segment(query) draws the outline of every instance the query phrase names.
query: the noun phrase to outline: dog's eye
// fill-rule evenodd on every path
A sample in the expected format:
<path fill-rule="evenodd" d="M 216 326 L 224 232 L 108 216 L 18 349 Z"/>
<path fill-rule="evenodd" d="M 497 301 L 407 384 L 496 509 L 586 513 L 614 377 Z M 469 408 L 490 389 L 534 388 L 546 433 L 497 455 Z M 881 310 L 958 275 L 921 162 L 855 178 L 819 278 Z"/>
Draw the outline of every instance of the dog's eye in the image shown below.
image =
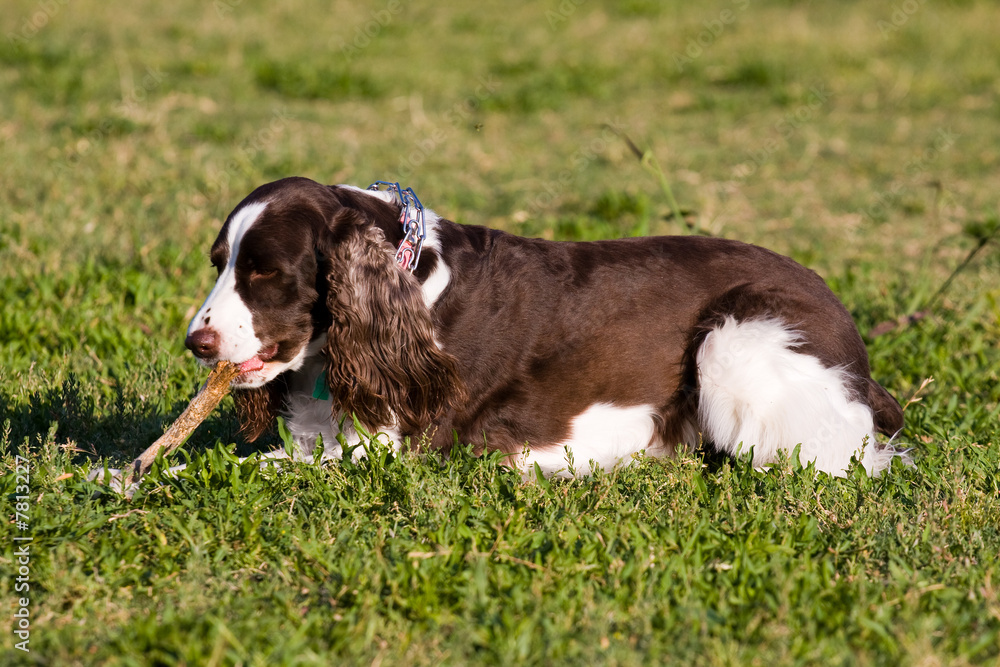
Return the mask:
<path fill-rule="evenodd" d="M 258 269 L 256 268 L 251 270 L 250 275 L 251 280 L 258 280 L 269 279 L 278 276 L 278 269 Z"/>

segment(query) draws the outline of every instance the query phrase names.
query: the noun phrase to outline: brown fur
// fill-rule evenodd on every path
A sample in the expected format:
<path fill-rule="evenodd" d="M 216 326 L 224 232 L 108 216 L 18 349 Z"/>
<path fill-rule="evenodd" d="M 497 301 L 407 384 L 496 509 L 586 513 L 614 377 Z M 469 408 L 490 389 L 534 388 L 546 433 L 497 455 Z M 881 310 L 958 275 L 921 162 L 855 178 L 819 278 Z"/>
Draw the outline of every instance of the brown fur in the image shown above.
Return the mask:
<path fill-rule="evenodd" d="M 285 391 L 284 383 L 280 378 L 261 387 L 251 388 L 235 388 L 232 393 L 237 412 L 241 425 L 240 432 L 249 442 L 253 442 L 271 429 L 275 418 L 283 406 Z"/>

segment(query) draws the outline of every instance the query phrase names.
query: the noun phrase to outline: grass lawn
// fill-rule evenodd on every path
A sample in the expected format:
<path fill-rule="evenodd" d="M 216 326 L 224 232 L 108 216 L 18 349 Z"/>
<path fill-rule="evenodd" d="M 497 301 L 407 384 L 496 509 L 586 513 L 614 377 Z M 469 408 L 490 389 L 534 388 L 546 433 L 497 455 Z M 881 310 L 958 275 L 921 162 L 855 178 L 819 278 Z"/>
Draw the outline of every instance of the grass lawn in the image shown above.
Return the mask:
<path fill-rule="evenodd" d="M 1000 244 L 996 237 L 1000 164 L 1000 65 L 996 5 L 985 1 L 816 2 L 721 0 L 705 3 L 593 0 L 470 3 L 350 2 L 6 0 L 0 23 L 0 480 L 8 519 L 0 527 L 3 665 L 222 665 L 437 664 L 961 665 L 1000 664 Z M 290 174 L 334 184 L 400 180 L 443 217 L 547 238 L 587 239 L 700 231 L 772 247 L 819 271 L 847 305 L 866 337 L 875 377 L 907 405 L 904 442 L 916 461 L 870 480 L 859 467 L 840 480 L 787 464 L 767 471 L 693 452 L 669 461 L 644 460 L 585 480 L 524 482 L 492 457 L 393 455 L 376 448 L 359 464 L 265 468 L 234 460 L 255 450 L 240 439 L 229 398 L 182 450 L 192 465 L 178 478 L 147 485 L 130 504 L 85 479 L 91 467 L 126 464 L 165 430 L 206 376 L 183 346 L 184 329 L 215 279 L 206 253 L 227 212 L 256 185 Z M 654 157 L 685 217 L 680 222 L 661 183 L 633 154 L 624 137 Z M 878 325 L 919 313 L 925 318 L 893 328 Z"/>

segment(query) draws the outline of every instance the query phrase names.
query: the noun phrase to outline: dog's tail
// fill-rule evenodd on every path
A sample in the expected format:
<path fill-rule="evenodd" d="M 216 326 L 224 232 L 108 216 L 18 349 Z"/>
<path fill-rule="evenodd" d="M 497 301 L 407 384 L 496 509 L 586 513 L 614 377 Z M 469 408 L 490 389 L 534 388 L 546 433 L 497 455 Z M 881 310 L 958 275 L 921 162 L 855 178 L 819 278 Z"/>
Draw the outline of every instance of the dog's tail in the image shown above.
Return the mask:
<path fill-rule="evenodd" d="M 881 433 L 893 438 L 904 426 L 903 410 L 898 402 L 887 390 L 874 380 L 868 378 L 868 402 L 873 414 L 875 427 Z"/>
<path fill-rule="evenodd" d="M 876 476 L 891 465 L 893 459 L 898 457 L 907 465 L 914 466 L 909 448 L 902 448 L 893 443 L 901 431 L 904 425 L 903 411 L 900 405 L 890 393 L 874 380 L 868 378 L 868 402 L 873 414 L 873 419 L 876 430 L 890 438 L 887 444 L 876 443 L 865 455 L 869 457 L 870 472 Z"/>

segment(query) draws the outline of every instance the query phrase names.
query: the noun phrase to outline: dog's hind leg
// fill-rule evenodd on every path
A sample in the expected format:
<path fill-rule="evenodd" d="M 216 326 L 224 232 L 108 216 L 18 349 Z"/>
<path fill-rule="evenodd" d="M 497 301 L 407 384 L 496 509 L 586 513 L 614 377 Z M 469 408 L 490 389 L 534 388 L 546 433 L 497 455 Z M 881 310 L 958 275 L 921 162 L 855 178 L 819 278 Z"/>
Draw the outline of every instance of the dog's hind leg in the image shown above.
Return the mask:
<path fill-rule="evenodd" d="M 778 319 L 762 318 L 738 321 L 730 315 L 708 330 L 697 351 L 696 360 L 698 383 L 698 419 L 704 438 L 721 451 L 734 456 L 753 451 L 753 465 L 762 465 L 774 461 L 779 451 L 792 452 L 796 445 L 801 445 L 799 456 L 803 463 L 814 461 L 817 469 L 836 475 L 844 475 L 853 455 L 857 456 L 870 474 L 877 473 L 891 462 L 891 456 L 884 456 L 875 439 L 876 430 L 871 407 L 854 396 L 851 385 L 854 378 L 844 369 L 824 366 L 818 358 L 797 350 L 803 343 L 802 335 Z"/>

